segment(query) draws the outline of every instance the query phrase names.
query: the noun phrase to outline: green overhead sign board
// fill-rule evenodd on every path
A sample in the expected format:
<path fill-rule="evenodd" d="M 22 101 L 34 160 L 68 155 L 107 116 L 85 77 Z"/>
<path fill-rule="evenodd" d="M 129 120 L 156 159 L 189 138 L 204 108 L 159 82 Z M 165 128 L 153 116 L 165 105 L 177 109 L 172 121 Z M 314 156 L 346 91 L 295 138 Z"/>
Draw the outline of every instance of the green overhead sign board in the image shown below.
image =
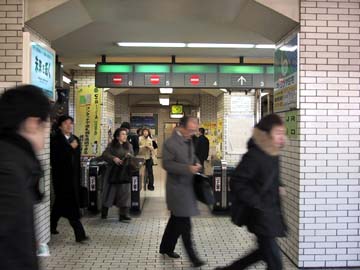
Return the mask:
<path fill-rule="evenodd" d="M 274 88 L 274 70 L 273 66 L 259 65 L 229 65 L 207 64 L 129 64 L 107 63 L 98 63 L 96 67 L 96 87 L 109 88 L 163 87 L 198 88 L 242 88 L 246 89 L 251 88 Z"/>

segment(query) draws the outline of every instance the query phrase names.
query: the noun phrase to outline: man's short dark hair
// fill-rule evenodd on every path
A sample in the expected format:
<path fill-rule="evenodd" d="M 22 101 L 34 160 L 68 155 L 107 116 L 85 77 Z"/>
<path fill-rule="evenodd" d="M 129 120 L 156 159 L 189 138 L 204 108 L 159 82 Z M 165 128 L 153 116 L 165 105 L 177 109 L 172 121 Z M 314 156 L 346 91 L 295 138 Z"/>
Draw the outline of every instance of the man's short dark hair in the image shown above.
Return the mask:
<path fill-rule="evenodd" d="M 205 129 L 203 128 L 199 128 L 199 132 L 203 135 L 205 134 Z"/>
<path fill-rule="evenodd" d="M 7 90 L 0 98 L 0 133 L 12 133 L 18 131 L 23 121 L 30 117 L 35 117 L 40 118 L 41 122 L 46 122 L 49 118 L 51 107 L 49 99 L 46 97 L 41 89 L 35 86 L 31 85 L 23 85 Z"/>
<path fill-rule="evenodd" d="M 186 128 L 189 122 L 195 120 L 193 121 L 198 121 L 198 119 L 196 117 L 192 116 L 184 116 L 184 117 L 180 119 L 179 124 L 180 127 Z"/>
<path fill-rule="evenodd" d="M 60 116 L 57 122 L 57 127 L 59 127 L 63 124 L 62 123 L 68 120 L 71 120 L 72 123 L 74 123 L 74 119 L 70 116 L 66 115 L 61 115 L 63 116 Z"/>
<path fill-rule="evenodd" d="M 129 130 L 131 129 L 130 123 L 128 122 L 123 122 L 120 127 L 121 128 L 125 128 Z"/>

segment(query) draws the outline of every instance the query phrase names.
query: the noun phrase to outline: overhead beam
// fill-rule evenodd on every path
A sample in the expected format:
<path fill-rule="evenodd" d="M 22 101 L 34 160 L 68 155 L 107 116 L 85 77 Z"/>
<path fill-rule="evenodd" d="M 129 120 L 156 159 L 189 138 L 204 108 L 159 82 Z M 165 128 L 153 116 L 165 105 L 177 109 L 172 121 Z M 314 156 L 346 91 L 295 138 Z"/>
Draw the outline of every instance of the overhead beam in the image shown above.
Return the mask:
<path fill-rule="evenodd" d="M 69 1 L 70 0 L 50 0 L 52 1 L 46 0 L 25 0 L 25 10 L 24 8 L 25 16 L 25 22 L 34 18 L 53 9 Z"/>
<path fill-rule="evenodd" d="M 299 0 L 254 0 L 257 2 L 281 14 L 291 19 L 296 22 L 299 22 L 300 7 Z"/>

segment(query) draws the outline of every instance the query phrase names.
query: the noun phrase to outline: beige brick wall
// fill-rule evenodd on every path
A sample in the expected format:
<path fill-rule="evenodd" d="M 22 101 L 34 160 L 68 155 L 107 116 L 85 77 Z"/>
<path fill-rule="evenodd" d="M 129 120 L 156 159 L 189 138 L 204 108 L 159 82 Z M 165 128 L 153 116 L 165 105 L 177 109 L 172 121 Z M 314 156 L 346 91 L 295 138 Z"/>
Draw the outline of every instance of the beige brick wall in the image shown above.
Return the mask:
<path fill-rule="evenodd" d="M 360 0 L 336 0 L 332 1 L 314 0 L 301 0 L 300 59 L 300 133 L 300 159 L 299 236 L 299 267 L 351 267 L 360 266 L 360 219 L 360 187 L 359 177 L 360 142 L 360 90 Z"/>
<path fill-rule="evenodd" d="M 22 29 L 24 25 L 23 12 L 23 1 L 15 0 L 2 0 L 0 3 L 0 93 L 1 93 L 8 88 L 18 85 L 22 82 Z"/>

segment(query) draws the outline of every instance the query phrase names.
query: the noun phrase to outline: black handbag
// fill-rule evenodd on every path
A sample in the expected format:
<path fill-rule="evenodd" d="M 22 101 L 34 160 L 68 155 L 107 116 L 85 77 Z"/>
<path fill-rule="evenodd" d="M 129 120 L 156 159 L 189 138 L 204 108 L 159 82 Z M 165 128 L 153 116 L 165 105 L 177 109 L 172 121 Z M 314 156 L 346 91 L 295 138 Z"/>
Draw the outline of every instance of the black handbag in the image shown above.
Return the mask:
<path fill-rule="evenodd" d="M 194 189 L 197 200 L 207 205 L 212 205 L 216 202 L 215 201 L 211 185 L 208 177 L 202 174 L 199 173 L 194 175 L 193 183 L 194 187 Z"/>
<path fill-rule="evenodd" d="M 126 166 L 113 164 L 111 168 L 109 173 L 108 182 L 111 184 L 122 184 L 131 183 L 130 177 L 131 179 L 131 174 L 129 168 L 129 166 Z"/>

